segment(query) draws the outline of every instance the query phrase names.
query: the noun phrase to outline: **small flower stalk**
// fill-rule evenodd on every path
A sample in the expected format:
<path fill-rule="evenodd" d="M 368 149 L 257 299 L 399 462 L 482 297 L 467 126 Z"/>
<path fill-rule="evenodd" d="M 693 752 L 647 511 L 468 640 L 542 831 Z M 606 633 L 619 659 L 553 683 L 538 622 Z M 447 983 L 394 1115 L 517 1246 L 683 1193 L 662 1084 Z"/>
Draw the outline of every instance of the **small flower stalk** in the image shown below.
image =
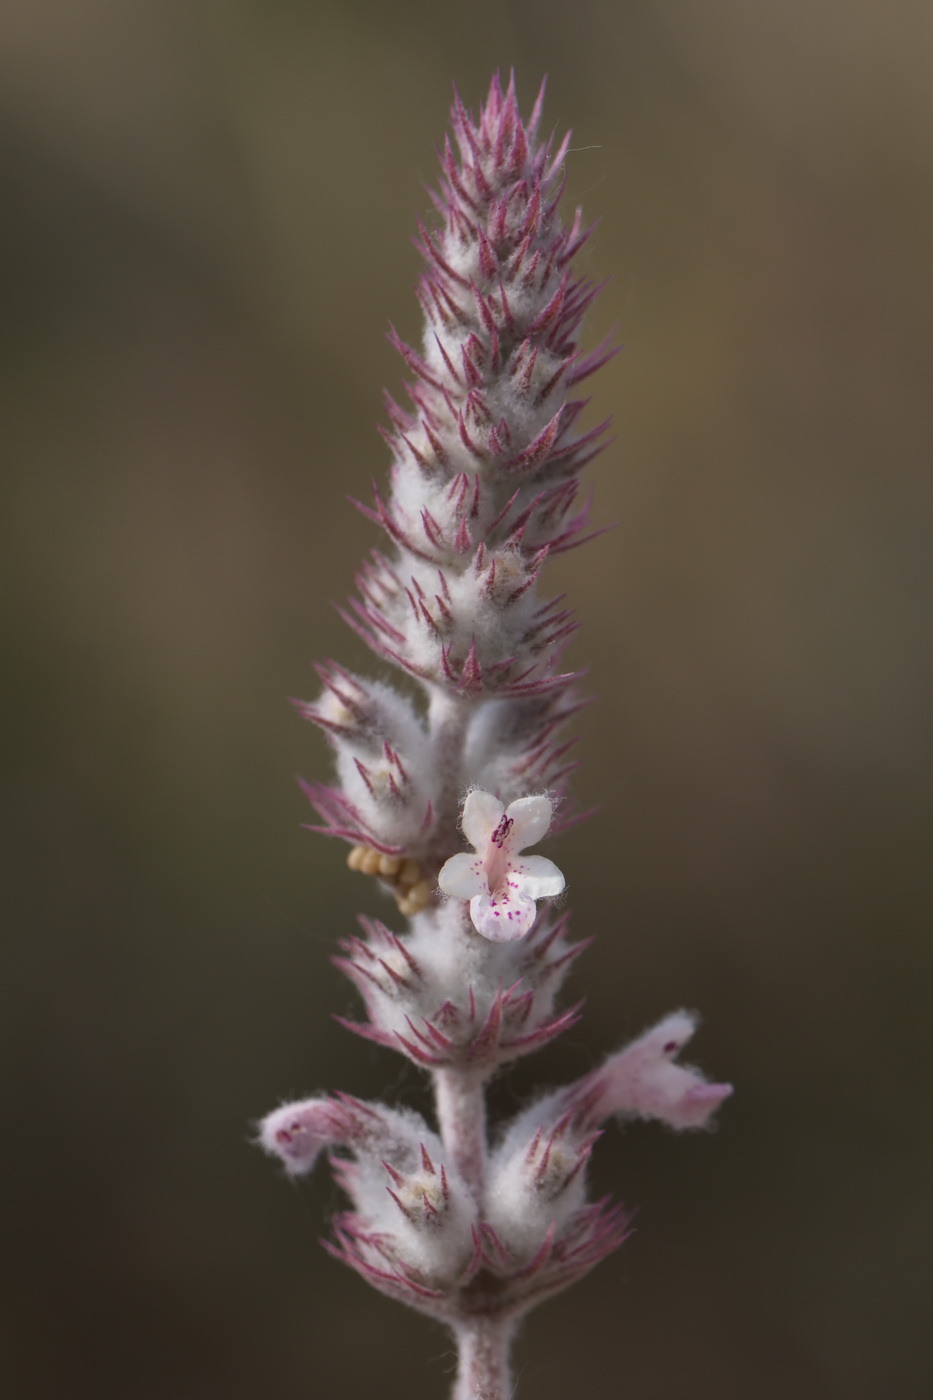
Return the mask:
<path fill-rule="evenodd" d="M 586 943 L 570 941 L 562 870 L 537 848 L 576 819 L 566 787 L 574 766 L 565 727 L 584 703 L 560 657 L 577 624 L 559 599 L 542 595 L 540 581 L 546 560 L 589 539 L 579 477 L 603 445 L 607 423 L 583 429 L 579 386 L 615 353 L 608 343 L 584 354 L 578 344 L 581 320 L 599 289 L 574 271 L 574 258 L 590 236 L 578 211 L 567 228 L 558 215 L 567 145 L 538 137 L 544 87 L 525 123 L 513 89 L 495 79 L 477 119 L 456 98 L 441 164 L 436 227 L 420 227 L 422 343 L 412 347 L 390 333 L 410 375 L 407 408 L 388 397 L 389 486 L 358 507 L 385 535 L 361 569 L 345 619 L 381 660 L 407 676 L 405 692 L 327 662 L 317 668 L 323 690 L 301 713 L 324 730 L 335 754 L 336 782 L 304 787 L 320 819 L 314 828 L 350 844 L 349 867 L 376 880 L 388 896 L 385 920 L 361 918 L 361 933 L 344 938 L 336 962 L 360 991 L 365 1019 L 343 1025 L 422 1067 L 433 1079 L 436 1119 L 336 1092 L 284 1105 L 261 1122 L 260 1143 L 293 1176 L 305 1175 L 325 1152 L 352 1208 L 335 1218 L 328 1249 L 378 1289 L 448 1325 L 460 1352 L 454 1400 L 505 1400 L 513 1394 L 508 1351 L 517 1323 L 533 1306 L 579 1279 L 626 1238 L 629 1219 L 620 1207 L 587 1199 L 586 1165 L 607 1119 L 653 1118 L 675 1129 L 704 1128 L 729 1092 L 678 1061 L 696 1026 L 688 1012 L 669 1016 L 574 1085 L 545 1095 L 491 1133 L 486 1122 L 485 1087 L 502 1066 L 543 1046 L 579 1020 L 579 1006 L 561 1007 L 560 987 Z"/>

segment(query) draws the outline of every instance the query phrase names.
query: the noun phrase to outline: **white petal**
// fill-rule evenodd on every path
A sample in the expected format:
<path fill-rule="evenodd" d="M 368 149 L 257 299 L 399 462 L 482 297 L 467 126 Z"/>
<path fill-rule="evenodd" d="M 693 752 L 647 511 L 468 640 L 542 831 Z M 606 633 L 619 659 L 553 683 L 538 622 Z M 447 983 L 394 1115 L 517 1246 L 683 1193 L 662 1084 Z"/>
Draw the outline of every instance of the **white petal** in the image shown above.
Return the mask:
<path fill-rule="evenodd" d="M 515 860 L 507 878 L 509 885 L 516 893 L 534 900 L 559 895 L 565 887 L 565 877 L 555 863 L 544 857 L 532 855 Z"/>
<path fill-rule="evenodd" d="M 471 919 L 478 932 L 491 941 L 512 941 L 523 937 L 529 931 L 536 917 L 536 907 L 533 900 L 514 893 L 509 896 L 491 896 L 487 893 L 475 896 L 470 902 Z"/>
<path fill-rule="evenodd" d="M 515 823 L 509 834 L 510 848 L 516 852 L 536 844 L 544 837 L 550 825 L 552 816 L 552 804 L 545 795 L 525 797 L 512 802 L 505 813 Z"/>
<path fill-rule="evenodd" d="M 459 853 L 450 858 L 441 869 L 438 876 L 438 883 L 444 893 L 462 899 L 467 899 L 488 891 L 488 884 L 481 860 L 471 853 Z"/>
<path fill-rule="evenodd" d="M 480 789 L 474 789 L 468 795 L 464 804 L 461 824 L 464 835 L 473 847 L 484 852 L 490 837 L 503 815 L 503 805 L 491 794 Z"/>

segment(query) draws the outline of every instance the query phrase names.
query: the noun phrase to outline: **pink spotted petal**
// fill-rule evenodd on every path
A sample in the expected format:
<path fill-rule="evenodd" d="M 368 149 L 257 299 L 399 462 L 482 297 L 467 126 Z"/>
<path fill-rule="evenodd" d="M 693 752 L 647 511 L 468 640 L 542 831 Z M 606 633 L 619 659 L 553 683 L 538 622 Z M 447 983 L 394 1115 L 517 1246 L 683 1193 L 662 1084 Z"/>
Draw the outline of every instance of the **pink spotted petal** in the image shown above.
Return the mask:
<path fill-rule="evenodd" d="M 475 928 L 484 937 L 492 941 L 513 941 L 523 937 L 528 933 L 536 917 L 536 905 L 531 899 L 513 890 L 506 893 L 491 896 L 487 893 L 476 895 L 470 901 L 471 918 Z"/>
<path fill-rule="evenodd" d="M 524 856 L 515 860 L 508 877 L 510 882 L 520 894 L 534 900 L 558 895 L 564 890 L 565 878 L 559 868 L 549 859 L 539 856 Z"/>
<path fill-rule="evenodd" d="M 466 853 L 459 853 L 450 858 L 441 869 L 438 876 L 438 883 L 444 893 L 457 898 L 466 899 L 482 894 L 488 890 L 488 884 L 481 859 L 474 854 Z"/>

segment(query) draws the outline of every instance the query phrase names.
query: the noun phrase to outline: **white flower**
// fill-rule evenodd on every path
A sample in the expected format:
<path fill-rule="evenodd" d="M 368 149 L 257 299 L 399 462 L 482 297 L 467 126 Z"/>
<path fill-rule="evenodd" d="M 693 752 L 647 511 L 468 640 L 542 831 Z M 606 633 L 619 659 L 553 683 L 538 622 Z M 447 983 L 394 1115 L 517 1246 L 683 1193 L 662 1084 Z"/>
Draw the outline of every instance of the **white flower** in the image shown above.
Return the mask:
<path fill-rule="evenodd" d="M 536 918 L 536 899 L 559 894 L 565 887 L 564 875 L 552 861 L 540 856 L 517 858 L 519 852 L 543 839 L 550 825 L 553 805 L 545 795 L 529 796 L 513 801 L 507 809 L 491 794 L 475 788 L 465 799 L 461 827 L 475 854 L 461 853 L 449 858 L 439 873 L 439 886 L 445 894 L 470 901 L 471 920 L 479 933 L 492 941 L 511 941 L 525 936 Z"/>

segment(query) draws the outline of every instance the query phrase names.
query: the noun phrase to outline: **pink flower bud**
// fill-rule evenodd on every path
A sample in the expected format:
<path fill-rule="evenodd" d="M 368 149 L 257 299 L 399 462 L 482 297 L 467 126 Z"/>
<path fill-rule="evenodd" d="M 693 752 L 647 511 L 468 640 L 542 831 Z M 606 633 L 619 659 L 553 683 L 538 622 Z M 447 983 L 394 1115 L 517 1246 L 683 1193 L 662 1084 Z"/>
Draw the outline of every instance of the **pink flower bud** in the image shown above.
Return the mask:
<path fill-rule="evenodd" d="M 334 1118 L 331 1104 L 328 1100 L 321 1099 L 286 1105 L 266 1116 L 260 1125 L 259 1141 L 264 1150 L 280 1159 L 289 1175 L 300 1175 L 312 1170 L 321 1150 L 334 1141 Z"/>
<path fill-rule="evenodd" d="M 695 1015 L 682 1011 L 669 1016 L 629 1045 L 609 1058 L 601 1068 L 570 1091 L 567 1103 L 576 1102 L 583 1122 L 596 1123 L 613 1114 L 628 1117 L 654 1118 L 676 1129 L 708 1127 L 713 1112 L 733 1091 L 730 1084 L 710 1084 L 698 1070 L 675 1063 L 676 1057 L 692 1037 L 698 1023 Z"/>

